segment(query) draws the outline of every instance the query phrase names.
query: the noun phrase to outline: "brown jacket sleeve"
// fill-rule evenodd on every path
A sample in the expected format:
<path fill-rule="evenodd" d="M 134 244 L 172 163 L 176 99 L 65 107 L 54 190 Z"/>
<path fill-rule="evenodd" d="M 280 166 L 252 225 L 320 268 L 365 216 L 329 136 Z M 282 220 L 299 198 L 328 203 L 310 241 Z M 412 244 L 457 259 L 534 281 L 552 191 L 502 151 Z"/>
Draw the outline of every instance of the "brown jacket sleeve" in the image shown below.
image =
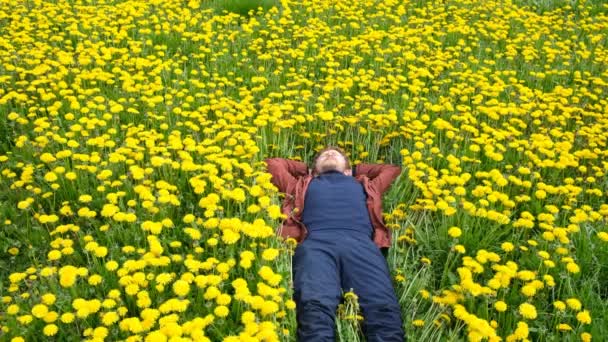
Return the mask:
<path fill-rule="evenodd" d="M 368 177 L 370 181 L 380 193 L 384 193 L 390 186 L 393 181 L 400 175 L 401 171 L 401 167 L 395 165 L 387 164 L 370 164 L 362 163 L 357 165 L 355 171 L 356 175 L 364 175 Z"/>
<path fill-rule="evenodd" d="M 308 168 L 306 164 L 302 162 L 283 158 L 268 158 L 264 160 L 267 165 L 268 172 L 272 174 L 272 182 L 281 192 L 286 193 L 289 184 L 296 181 L 297 177 L 308 175 Z"/>

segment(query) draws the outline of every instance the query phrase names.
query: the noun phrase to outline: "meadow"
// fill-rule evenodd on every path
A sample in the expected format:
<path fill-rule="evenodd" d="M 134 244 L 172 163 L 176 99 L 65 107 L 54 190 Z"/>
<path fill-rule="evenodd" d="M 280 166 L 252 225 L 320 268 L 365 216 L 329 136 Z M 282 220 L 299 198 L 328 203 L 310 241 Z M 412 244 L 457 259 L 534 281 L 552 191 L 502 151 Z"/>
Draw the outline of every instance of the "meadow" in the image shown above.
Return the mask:
<path fill-rule="evenodd" d="M 277 239 L 274 234 L 282 219 L 280 194 L 272 184 L 262 159 L 276 156 L 308 161 L 315 152 L 330 144 L 345 148 L 353 162 L 401 164 L 403 171 L 384 198 L 384 219 L 394 238 L 387 257 L 410 341 L 607 341 L 608 337 L 608 5 L 599 0 L 505 0 L 264 1 L 253 10 L 244 1 L 106 0 L 74 1 L 8 0 L 0 3 L 0 341 L 295 341 L 296 324 L 290 272 L 294 242 Z M 364 341 L 358 323 L 363 318 L 355 296 L 348 296 L 338 310 L 337 329 L 340 342 Z"/>

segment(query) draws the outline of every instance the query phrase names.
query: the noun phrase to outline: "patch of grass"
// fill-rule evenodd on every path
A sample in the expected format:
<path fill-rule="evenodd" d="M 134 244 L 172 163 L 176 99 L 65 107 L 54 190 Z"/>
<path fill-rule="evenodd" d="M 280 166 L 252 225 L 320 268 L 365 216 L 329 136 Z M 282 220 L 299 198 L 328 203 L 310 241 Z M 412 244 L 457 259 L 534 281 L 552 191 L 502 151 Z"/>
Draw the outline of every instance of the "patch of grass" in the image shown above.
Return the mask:
<path fill-rule="evenodd" d="M 254 15 L 260 12 L 260 7 L 262 12 L 266 12 L 273 7 L 280 7 L 280 2 L 277 0 L 214 0 L 209 3 L 210 7 L 215 9 L 219 14 L 223 13 L 224 11 L 236 13 L 243 16 L 247 16 Z"/>
<path fill-rule="evenodd" d="M 513 3 L 523 7 L 530 7 L 536 10 L 536 12 L 540 14 L 569 6 L 573 8 L 576 11 L 583 7 L 590 7 L 590 14 L 596 14 L 602 12 L 606 12 L 608 8 L 603 0 L 589 0 L 585 1 L 575 0 L 517 0 Z"/>

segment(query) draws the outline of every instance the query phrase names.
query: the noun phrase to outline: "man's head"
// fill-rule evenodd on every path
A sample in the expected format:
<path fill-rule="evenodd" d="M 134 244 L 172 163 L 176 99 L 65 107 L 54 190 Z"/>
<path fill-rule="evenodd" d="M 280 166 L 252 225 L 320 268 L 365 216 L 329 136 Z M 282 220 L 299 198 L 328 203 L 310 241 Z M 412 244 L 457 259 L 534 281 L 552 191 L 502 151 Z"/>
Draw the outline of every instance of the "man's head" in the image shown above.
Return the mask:
<path fill-rule="evenodd" d="M 347 175 L 351 175 L 352 174 L 349 160 L 344 151 L 340 148 L 336 146 L 328 146 L 315 155 L 310 166 L 311 172 L 316 175 L 329 171 L 334 170 L 341 172 Z"/>

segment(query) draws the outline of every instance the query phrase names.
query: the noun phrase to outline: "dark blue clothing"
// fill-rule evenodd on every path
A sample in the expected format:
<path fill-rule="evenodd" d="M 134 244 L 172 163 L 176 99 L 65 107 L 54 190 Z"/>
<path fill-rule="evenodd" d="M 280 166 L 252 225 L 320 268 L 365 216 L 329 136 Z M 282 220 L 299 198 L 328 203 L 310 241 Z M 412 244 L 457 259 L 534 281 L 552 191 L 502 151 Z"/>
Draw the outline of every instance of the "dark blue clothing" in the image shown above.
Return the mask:
<path fill-rule="evenodd" d="M 305 195 L 305 200 L 302 215 L 302 221 L 310 233 L 320 230 L 333 229 L 338 229 L 355 230 L 371 237 L 373 229 L 366 203 L 367 196 L 362 186 L 354 177 L 345 175 L 338 171 L 328 171 L 316 177 L 310 182 Z"/>
<path fill-rule="evenodd" d="M 400 306 L 396 297 L 386 259 L 371 238 L 372 229 L 366 204 L 366 195 L 361 185 L 354 178 L 338 172 L 326 172 L 311 181 L 306 194 L 302 221 L 309 231 L 307 238 L 297 246 L 293 259 L 294 295 L 298 325 L 297 332 L 297 342 L 335 342 L 335 314 L 343 293 L 352 290 L 357 296 L 363 318 L 362 328 L 368 342 L 403 342 L 404 336 Z"/>
<path fill-rule="evenodd" d="M 294 299 L 296 303 L 296 315 L 298 323 L 297 334 L 297 342 L 335 342 L 335 312 L 342 298 L 342 292 L 352 290 L 357 296 L 363 318 L 362 329 L 368 342 L 401 342 L 405 340 L 400 306 L 395 293 L 386 260 L 372 240 L 360 234 L 349 234 L 348 230 L 328 230 L 311 233 L 296 249 L 293 261 L 294 290 Z"/>

